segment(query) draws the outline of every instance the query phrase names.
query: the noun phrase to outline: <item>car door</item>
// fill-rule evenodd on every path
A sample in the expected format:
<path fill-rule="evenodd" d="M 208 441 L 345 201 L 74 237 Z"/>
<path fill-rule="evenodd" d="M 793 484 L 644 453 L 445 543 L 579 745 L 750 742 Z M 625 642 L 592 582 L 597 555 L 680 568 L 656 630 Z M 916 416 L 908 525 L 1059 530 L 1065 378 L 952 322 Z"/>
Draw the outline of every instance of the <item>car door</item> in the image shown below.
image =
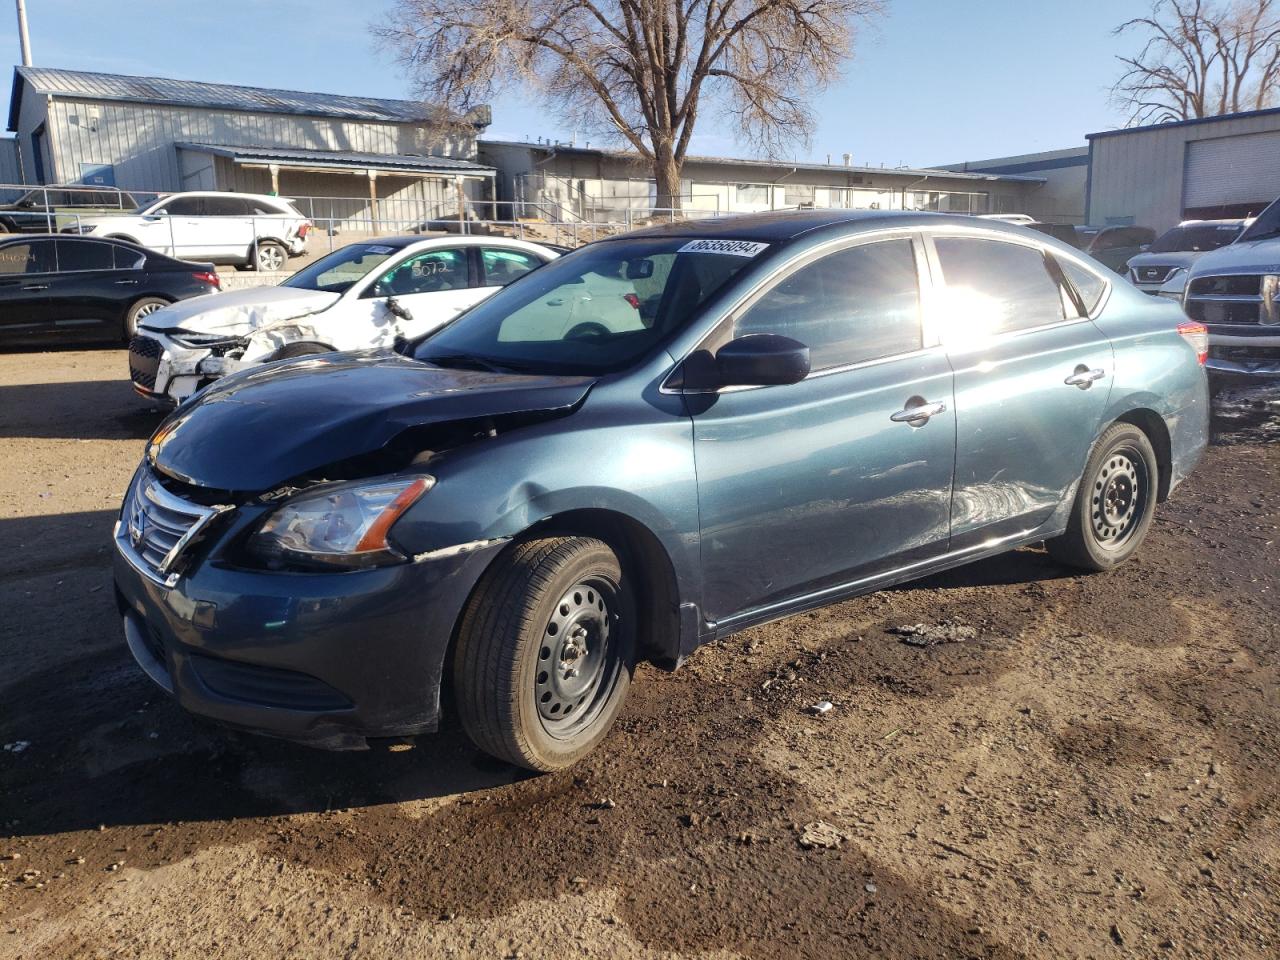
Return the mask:
<path fill-rule="evenodd" d="M 1073 490 L 1099 428 L 1114 369 L 1111 343 L 1089 319 L 1077 295 L 1065 285 L 1060 262 L 1037 244 L 978 236 L 937 236 L 931 239 L 943 287 L 939 294 L 937 323 L 955 372 L 956 473 L 951 522 L 952 550 L 968 549 L 1003 537 L 1012 538 L 1034 531 Z M 1105 287 L 1101 274 L 1064 258 L 1072 266 Z"/>
<path fill-rule="evenodd" d="M 169 255 L 185 260 L 214 257 L 216 244 L 205 228 L 204 198 L 192 196 L 178 196 L 167 202 L 157 213 L 162 214 L 157 220 L 153 231 L 159 244 L 148 240 L 147 244 Z"/>
<path fill-rule="evenodd" d="M 53 319 L 52 303 L 48 294 L 53 279 L 56 275 L 56 248 L 52 239 L 16 239 L 0 245 L 0 340 L 25 339 L 48 329 Z"/>
<path fill-rule="evenodd" d="M 205 196 L 203 200 L 203 213 L 198 228 L 207 253 L 202 255 L 220 259 L 242 259 L 248 256 L 255 239 L 253 218 L 249 203 L 245 198 L 233 196 Z"/>
<path fill-rule="evenodd" d="M 377 342 L 386 342 L 397 330 L 409 339 L 422 335 L 444 324 L 488 292 L 476 282 L 467 247 L 447 247 L 413 253 L 396 261 L 380 273 L 378 278 L 365 292 L 361 300 L 368 306 L 368 317 L 376 326 Z M 388 297 L 392 297 L 411 314 L 411 319 L 399 321 L 384 308 Z"/>
<path fill-rule="evenodd" d="M 811 348 L 811 372 L 805 380 L 791 385 L 743 388 L 690 396 L 700 510 L 705 615 L 719 624 L 746 617 L 803 594 L 819 598 L 848 584 L 946 552 L 956 435 L 951 415 L 951 371 L 943 350 L 923 340 L 920 281 L 923 258 L 918 241 L 907 234 L 855 243 L 794 265 L 730 317 L 705 348 L 709 353 L 737 337 L 768 333 L 792 337 Z M 913 420 L 903 411 L 922 408 Z"/>
<path fill-rule="evenodd" d="M 51 314 L 54 326 L 66 332 L 68 336 L 85 336 L 100 335 L 106 331 L 118 336 L 123 314 L 133 295 L 131 281 L 124 271 L 117 272 L 115 268 L 114 245 L 101 241 L 75 237 L 59 237 L 55 242 L 57 252 L 58 272 L 50 277 Z"/>

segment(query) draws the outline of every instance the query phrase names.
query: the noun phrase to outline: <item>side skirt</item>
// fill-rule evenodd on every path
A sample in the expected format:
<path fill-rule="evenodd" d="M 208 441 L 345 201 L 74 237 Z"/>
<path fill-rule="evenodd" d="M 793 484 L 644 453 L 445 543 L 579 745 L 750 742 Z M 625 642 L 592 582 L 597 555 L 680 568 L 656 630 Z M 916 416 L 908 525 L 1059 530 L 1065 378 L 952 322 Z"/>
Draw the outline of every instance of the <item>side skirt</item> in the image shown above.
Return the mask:
<path fill-rule="evenodd" d="M 1052 537 L 1061 532 L 1065 525 L 1045 524 L 1035 528 L 1018 532 L 890 571 L 859 579 L 778 603 L 745 611 L 724 621 L 707 626 L 706 640 L 719 640 L 748 628 L 771 622 L 799 613 L 865 594 L 990 557 Z"/>

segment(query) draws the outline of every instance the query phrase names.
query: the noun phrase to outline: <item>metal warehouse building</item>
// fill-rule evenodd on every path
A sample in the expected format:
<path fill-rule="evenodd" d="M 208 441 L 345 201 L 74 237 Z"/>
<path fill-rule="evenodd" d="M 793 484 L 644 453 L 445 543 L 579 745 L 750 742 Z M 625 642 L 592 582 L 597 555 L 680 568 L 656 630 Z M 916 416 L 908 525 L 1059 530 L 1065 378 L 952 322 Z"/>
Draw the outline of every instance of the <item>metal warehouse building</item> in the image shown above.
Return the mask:
<path fill-rule="evenodd" d="M 88 183 L 134 191 L 223 190 L 279 194 L 297 199 L 302 210 L 313 217 L 372 217 L 395 220 L 400 209 L 419 215 L 436 207 L 441 214 L 457 209 L 459 189 L 471 197 L 487 196 L 494 171 L 475 162 L 477 134 L 490 123 L 487 107 L 457 118 L 421 102 L 336 95 L 21 66 L 15 68 L 8 126 L 15 134 L 16 159 L 23 183 Z"/>
<path fill-rule="evenodd" d="M 1091 224 L 1137 224 L 1163 231 L 1183 219 L 1241 217 L 1255 214 L 1280 195 L 1280 108 L 1090 134 L 1086 221 Z"/>
<path fill-rule="evenodd" d="M 1022 212 L 1035 192 L 1046 184 L 1042 176 L 955 172 L 931 169 L 861 167 L 850 164 L 797 163 L 691 156 L 685 161 L 681 183 L 682 209 L 689 211 L 732 213 L 810 206 L 859 209 L 928 210 L 968 213 Z M 479 159 L 497 168 L 496 199 L 525 215 L 596 222 L 628 222 L 632 217 L 645 216 L 654 208 L 656 187 L 646 164 L 634 153 L 559 144 L 480 140 Z"/>
<path fill-rule="evenodd" d="M 1038 177 L 1044 180 L 1044 186 L 1027 194 L 1025 207 L 1019 211 L 1046 222 L 1079 224 L 1084 222 L 1086 189 L 1089 158 L 1087 147 L 1076 147 L 1066 149 L 942 165 L 942 169 L 967 172 Z"/>

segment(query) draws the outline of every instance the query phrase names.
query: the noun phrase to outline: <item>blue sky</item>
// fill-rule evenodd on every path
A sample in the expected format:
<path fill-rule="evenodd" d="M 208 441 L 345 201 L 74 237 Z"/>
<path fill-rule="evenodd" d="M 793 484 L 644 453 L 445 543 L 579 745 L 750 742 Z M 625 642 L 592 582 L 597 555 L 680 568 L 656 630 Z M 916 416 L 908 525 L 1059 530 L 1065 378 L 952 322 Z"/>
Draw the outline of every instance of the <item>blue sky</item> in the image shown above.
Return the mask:
<path fill-rule="evenodd" d="M 1115 25 L 1147 8 L 1147 0 L 980 0 L 887 0 L 889 14 L 871 31 L 864 32 L 843 81 L 820 98 L 818 129 L 811 145 L 794 148 L 799 159 L 821 161 L 850 151 L 856 164 L 923 165 L 1082 145 L 1086 133 L 1122 125 L 1123 119 L 1108 103 L 1107 88 L 1116 73 L 1115 55 L 1133 48 L 1134 39 L 1111 36 Z M 84 0 L 26 0 L 36 65 L 389 97 L 409 96 L 410 84 L 395 62 L 374 47 L 366 28 L 390 6 L 380 0 L 221 0 L 213 6 L 182 0 L 120 0 L 92 5 Z M 496 99 L 490 137 L 521 139 L 548 136 L 567 139 L 573 128 L 549 122 L 545 110 L 514 94 Z M 694 150 L 703 154 L 746 155 L 729 130 L 711 115 L 700 124 Z M 0 16 L 0 43 L 11 64 L 20 60 L 12 2 L 4 0 Z"/>

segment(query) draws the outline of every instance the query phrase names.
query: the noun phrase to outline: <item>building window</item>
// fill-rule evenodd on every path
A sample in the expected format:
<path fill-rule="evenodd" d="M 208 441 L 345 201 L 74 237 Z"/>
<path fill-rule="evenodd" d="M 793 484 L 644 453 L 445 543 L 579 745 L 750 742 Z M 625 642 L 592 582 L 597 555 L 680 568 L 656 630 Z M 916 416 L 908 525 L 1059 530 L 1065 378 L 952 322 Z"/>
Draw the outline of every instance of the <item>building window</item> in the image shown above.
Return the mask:
<path fill-rule="evenodd" d="M 769 205 L 771 201 L 770 186 L 761 184 L 735 184 L 735 203 L 749 205 Z"/>
<path fill-rule="evenodd" d="M 788 184 L 784 185 L 785 203 L 788 206 L 813 205 L 815 198 L 815 187 L 811 185 Z"/>

